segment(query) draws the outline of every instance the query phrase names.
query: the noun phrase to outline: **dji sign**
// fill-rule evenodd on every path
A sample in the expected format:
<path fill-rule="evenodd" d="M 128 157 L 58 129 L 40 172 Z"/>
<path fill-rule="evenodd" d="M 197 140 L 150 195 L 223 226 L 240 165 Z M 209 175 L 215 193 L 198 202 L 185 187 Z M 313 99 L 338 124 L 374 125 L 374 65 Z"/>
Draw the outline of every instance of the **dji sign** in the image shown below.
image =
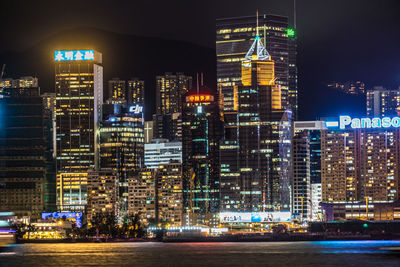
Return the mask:
<path fill-rule="evenodd" d="M 139 105 L 140 104 L 136 104 L 129 107 L 129 112 L 131 113 L 138 114 L 143 112 L 143 106 Z"/>

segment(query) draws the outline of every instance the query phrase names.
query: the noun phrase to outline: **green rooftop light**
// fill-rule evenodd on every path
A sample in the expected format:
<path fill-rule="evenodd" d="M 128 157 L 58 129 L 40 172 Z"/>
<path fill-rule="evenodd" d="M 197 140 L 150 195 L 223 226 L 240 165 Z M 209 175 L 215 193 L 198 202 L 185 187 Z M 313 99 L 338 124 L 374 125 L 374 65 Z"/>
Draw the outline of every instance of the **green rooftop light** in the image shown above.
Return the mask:
<path fill-rule="evenodd" d="M 290 37 L 294 37 L 295 35 L 295 29 L 291 28 L 288 28 L 287 31 L 287 36 Z"/>

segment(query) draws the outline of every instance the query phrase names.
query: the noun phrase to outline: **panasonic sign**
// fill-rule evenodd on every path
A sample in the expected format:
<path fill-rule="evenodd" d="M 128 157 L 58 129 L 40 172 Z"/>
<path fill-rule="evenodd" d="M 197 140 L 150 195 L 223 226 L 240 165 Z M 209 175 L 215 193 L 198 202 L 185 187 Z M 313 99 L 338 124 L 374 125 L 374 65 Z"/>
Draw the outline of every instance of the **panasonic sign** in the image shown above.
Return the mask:
<path fill-rule="evenodd" d="M 400 117 L 386 117 L 380 118 L 376 117 L 372 118 L 352 118 L 349 116 L 339 116 L 339 122 L 335 121 L 328 121 L 324 123 L 327 128 L 335 128 L 339 127 L 341 129 L 351 128 L 352 129 L 363 129 L 361 128 L 367 129 L 388 128 L 392 127 L 399 128 L 400 126 Z"/>

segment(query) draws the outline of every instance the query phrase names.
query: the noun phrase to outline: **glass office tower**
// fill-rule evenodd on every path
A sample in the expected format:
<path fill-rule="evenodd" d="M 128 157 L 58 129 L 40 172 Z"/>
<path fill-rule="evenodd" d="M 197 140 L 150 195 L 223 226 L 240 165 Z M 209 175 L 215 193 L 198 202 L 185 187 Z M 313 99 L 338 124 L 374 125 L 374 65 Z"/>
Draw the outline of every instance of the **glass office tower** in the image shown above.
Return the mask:
<path fill-rule="evenodd" d="M 55 51 L 55 74 L 56 108 L 56 144 L 57 192 L 57 200 L 58 210 L 67 211 L 83 210 L 86 204 L 87 188 L 87 169 L 98 167 L 98 124 L 100 116 L 100 111 L 103 100 L 103 77 L 102 54 L 93 50 L 76 50 L 72 51 Z"/>

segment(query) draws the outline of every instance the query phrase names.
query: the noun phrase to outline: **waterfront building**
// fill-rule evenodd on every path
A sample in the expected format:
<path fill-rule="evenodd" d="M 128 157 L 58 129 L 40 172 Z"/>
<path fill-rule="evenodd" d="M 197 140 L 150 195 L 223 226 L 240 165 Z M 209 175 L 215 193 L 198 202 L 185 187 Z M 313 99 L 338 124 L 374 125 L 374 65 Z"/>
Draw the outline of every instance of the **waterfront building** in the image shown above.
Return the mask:
<path fill-rule="evenodd" d="M 167 164 L 173 161 L 182 163 L 182 142 L 170 142 L 166 139 L 153 139 L 152 142 L 144 145 L 144 163 L 146 167 L 151 169 L 155 168 L 159 168 L 159 165 Z"/>
<path fill-rule="evenodd" d="M 184 208 L 190 224 L 205 224 L 209 214 L 215 214 L 219 211 L 220 197 L 219 162 L 219 143 L 222 137 L 223 133 L 222 119 L 220 115 L 220 109 L 218 95 L 215 91 L 204 88 L 193 90 L 185 94 L 182 100 L 184 103 L 182 111 L 182 140 L 183 174 L 183 186 Z"/>
<path fill-rule="evenodd" d="M 293 128 L 292 141 L 291 175 L 292 183 L 292 216 L 303 221 L 307 221 L 315 219 L 314 212 L 318 215 L 321 192 L 316 190 L 321 190 L 320 170 L 321 166 L 321 143 L 320 138 L 321 130 L 325 129 L 325 121 L 296 121 Z"/>
<path fill-rule="evenodd" d="M 103 106 L 103 119 L 99 131 L 100 145 L 99 143 L 100 161 L 101 168 L 107 168 L 111 169 L 116 173 L 119 190 L 120 215 L 125 216 L 128 210 L 128 178 L 131 177 L 132 173 L 144 167 L 144 119 L 143 112 L 140 105 L 134 105 L 128 106 L 125 104 L 112 104 L 108 101 Z"/>
<path fill-rule="evenodd" d="M 75 50 L 73 51 L 55 51 L 54 57 L 55 63 L 56 118 L 56 144 L 57 194 L 57 201 L 58 209 L 62 211 L 74 211 L 83 210 L 86 204 L 87 190 L 87 169 L 98 167 L 98 125 L 100 118 L 100 112 L 103 101 L 103 77 L 102 54 L 93 50 Z"/>
<path fill-rule="evenodd" d="M 312 212 L 311 219 L 313 221 L 320 221 L 322 218 L 322 212 L 320 204 L 322 200 L 322 196 L 321 183 L 312 183 L 311 186 L 311 214 Z"/>
<path fill-rule="evenodd" d="M 387 89 L 381 86 L 377 86 L 372 89 L 367 91 L 367 116 L 371 117 L 375 117 L 396 116 L 400 115 L 400 89 L 393 90 Z"/>
<path fill-rule="evenodd" d="M 348 116 L 341 116 L 339 122 L 326 122 L 328 129 L 321 132 L 321 169 L 322 191 L 322 205 L 326 219 L 361 219 L 394 218 L 394 209 L 398 207 L 399 197 L 398 187 L 399 183 L 399 147 L 400 133 L 398 128 L 400 124 L 400 119 L 396 117 L 383 119 L 357 118 L 352 119 Z M 382 210 L 387 208 L 391 207 L 391 214 L 382 215 Z M 346 210 L 352 210 L 348 214 Z M 365 209 L 361 213 L 360 209 Z"/>
<path fill-rule="evenodd" d="M 275 83 L 275 67 L 274 62 L 262 43 L 261 38 L 257 35 L 247 54 L 241 66 L 242 73 L 239 85 L 235 87 L 235 106 L 230 112 L 230 120 L 225 120 L 225 139 L 221 145 L 221 160 L 220 164 L 221 188 L 221 211 L 243 211 L 252 212 L 290 209 L 290 160 L 291 110 L 282 110 L 281 97 L 281 86 Z"/>
<path fill-rule="evenodd" d="M 297 55 L 296 48 L 297 39 L 295 29 L 288 27 L 288 18 L 284 16 L 273 15 L 269 14 L 265 14 L 257 16 L 246 16 L 217 19 L 216 28 L 217 73 L 218 88 L 223 97 L 225 120 L 230 120 L 229 113 L 235 109 L 237 92 L 235 90 L 235 86 L 239 85 L 241 78 L 241 63 L 245 58 L 248 49 L 252 44 L 257 34 L 261 39 L 275 64 L 275 70 L 276 84 L 281 86 L 281 99 L 282 109 L 291 109 L 295 118 L 297 115 L 297 66 L 296 59 Z M 259 23 L 257 28 L 257 19 Z"/>
<path fill-rule="evenodd" d="M 46 101 L 40 95 L 40 90 L 36 82 L 30 85 L 37 87 L 30 87 L 24 83 L 21 87 L 5 87 L 0 98 L 0 211 L 14 212 L 17 217 L 29 216 L 33 219 L 38 219 L 43 211 L 56 211 L 56 197 L 55 186 L 56 182 L 55 165 L 53 154 L 53 134 L 52 115 L 51 110 L 46 108 Z M 17 82 L 16 86 L 22 85 Z"/>
<path fill-rule="evenodd" d="M 96 171 L 92 169 L 88 171 L 88 182 L 87 186 L 88 190 L 87 205 L 86 212 L 87 210 L 87 218 L 88 224 L 91 224 L 92 219 L 94 218 L 96 214 L 104 214 L 111 215 L 117 218 L 119 214 L 119 188 L 118 184 L 117 175 L 112 169 L 100 169 Z"/>
<path fill-rule="evenodd" d="M 135 104 L 139 104 L 144 105 L 144 98 L 145 100 L 144 93 L 144 81 L 137 78 L 133 78 L 127 81 L 127 92 L 126 90 L 127 97 L 127 101 L 129 105 Z"/>
<path fill-rule="evenodd" d="M 125 80 L 121 80 L 118 78 L 113 78 L 113 79 L 108 81 L 108 97 L 112 99 L 126 99 L 126 84 Z"/>
<path fill-rule="evenodd" d="M 156 217 L 158 222 L 166 222 L 173 226 L 181 226 L 183 213 L 183 197 L 182 192 L 183 188 L 182 173 L 182 163 L 178 162 L 171 162 L 171 163 L 160 165 L 156 173 Z"/>
<path fill-rule="evenodd" d="M 128 215 L 134 215 L 138 214 L 142 222 L 146 225 L 155 220 L 156 216 L 156 196 L 155 177 L 156 169 L 141 169 L 134 175 L 128 179 Z"/>

